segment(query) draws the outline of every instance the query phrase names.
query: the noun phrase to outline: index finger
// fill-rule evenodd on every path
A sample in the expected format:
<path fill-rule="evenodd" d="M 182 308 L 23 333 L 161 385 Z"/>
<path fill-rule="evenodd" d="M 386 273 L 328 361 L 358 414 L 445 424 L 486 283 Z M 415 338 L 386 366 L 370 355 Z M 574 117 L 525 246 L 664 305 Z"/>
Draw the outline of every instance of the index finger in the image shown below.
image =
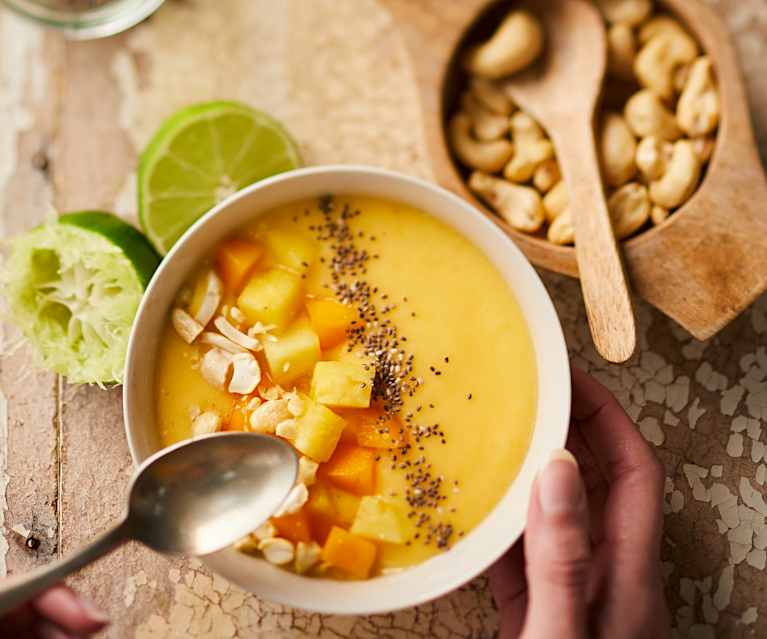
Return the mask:
<path fill-rule="evenodd" d="M 604 471 L 610 485 L 605 511 L 605 541 L 618 556 L 616 566 L 625 566 L 635 579 L 648 568 L 653 568 L 653 560 L 659 561 L 663 520 L 662 509 L 664 470 L 657 458 L 636 427 L 615 398 L 605 387 L 582 371 L 572 367 L 573 391 L 572 414 L 578 428 Z"/>

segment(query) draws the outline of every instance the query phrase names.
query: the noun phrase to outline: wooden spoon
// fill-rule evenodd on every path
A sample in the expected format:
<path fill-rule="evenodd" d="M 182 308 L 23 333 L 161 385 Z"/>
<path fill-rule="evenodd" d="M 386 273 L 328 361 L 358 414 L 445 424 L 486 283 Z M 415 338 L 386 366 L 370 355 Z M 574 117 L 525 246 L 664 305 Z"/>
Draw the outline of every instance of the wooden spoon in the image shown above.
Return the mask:
<path fill-rule="evenodd" d="M 606 69 L 607 48 L 604 21 L 593 3 L 582 0 L 537 0 L 526 7 L 543 21 L 547 39 L 546 51 L 542 59 L 529 70 L 512 78 L 503 85 L 515 102 L 539 121 L 547 130 L 557 150 L 557 155 L 569 193 L 569 206 L 576 235 L 576 254 L 588 320 L 596 348 L 607 361 L 621 363 L 630 358 L 636 347 L 636 328 L 631 299 L 620 252 L 612 229 L 601 178 L 594 133 L 594 121 Z"/>

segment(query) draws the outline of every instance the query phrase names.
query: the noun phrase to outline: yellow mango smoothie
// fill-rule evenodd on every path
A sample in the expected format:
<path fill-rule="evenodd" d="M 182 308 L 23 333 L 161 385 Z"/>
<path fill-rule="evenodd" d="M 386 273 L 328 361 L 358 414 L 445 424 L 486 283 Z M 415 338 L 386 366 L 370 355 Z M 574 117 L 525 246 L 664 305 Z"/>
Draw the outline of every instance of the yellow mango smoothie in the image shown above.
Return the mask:
<path fill-rule="evenodd" d="M 271 210 L 225 241 L 200 266 L 178 296 L 163 336 L 157 364 L 156 410 L 163 445 L 219 430 L 242 430 L 286 438 L 301 456 L 299 480 L 279 513 L 238 544 L 240 550 L 301 574 L 361 579 L 404 569 L 446 550 L 471 531 L 497 504 L 520 468 L 531 438 L 537 399 L 535 352 L 522 312 L 505 281 L 479 249 L 447 225 L 409 206 L 374 198 L 329 196 Z"/>

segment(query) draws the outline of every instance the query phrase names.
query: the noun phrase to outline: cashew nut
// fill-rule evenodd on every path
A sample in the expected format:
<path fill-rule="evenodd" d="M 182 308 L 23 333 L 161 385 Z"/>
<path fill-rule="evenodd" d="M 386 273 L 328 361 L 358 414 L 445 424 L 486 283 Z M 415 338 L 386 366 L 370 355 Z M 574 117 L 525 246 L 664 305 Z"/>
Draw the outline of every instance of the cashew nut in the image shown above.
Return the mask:
<path fill-rule="evenodd" d="M 651 220 L 655 226 L 659 225 L 665 221 L 671 215 L 668 209 L 661 207 L 657 205 L 654 205 L 651 210 L 650 215 Z"/>
<path fill-rule="evenodd" d="M 690 64 L 680 65 L 674 72 L 673 79 L 674 90 L 676 94 L 680 94 L 684 89 L 688 81 L 692 65 Z"/>
<path fill-rule="evenodd" d="M 626 104 L 625 109 L 625 119 L 637 137 L 641 138 L 656 136 L 669 141 L 674 141 L 680 138 L 682 133 L 672 112 L 664 105 L 659 97 L 652 90 L 644 89 L 632 96 Z"/>
<path fill-rule="evenodd" d="M 540 164 L 554 157 L 554 148 L 552 143 L 546 138 L 542 128 L 532 117 L 521 111 L 511 117 L 510 125 L 514 147 L 514 151 L 510 160 L 504 169 L 504 177 L 514 182 L 523 183 L 529 181 Z"/>
<path fill-rule="evenodd" d="M 647 181 L 658 180 L 666 171 L 668 162 L 670 160 L 673 149 L 673 144 L 655 136 L 651 136 L 641 140 L 636 149 L 636 163 L 641 173 Z"/>
<path fill-rule="evenodd" d="M 674 74 L 680 66 L 691 63 L 698 56 L 698 47 L 696 43 L 690 36 L 683 32 L 673 32 L 669 31 L 655 36 L 648 41 L 637 54 L 634 65 L 634 71 L 641 85 L 654 91 L 661 97 L 670 101 L 674 95 Z"/>
<path fill-rule="evenodd" d="M 712 136 L 707 136 L 693 139 L 692 140 L 695 150 L 702 164 L 706 164 L 712 157 L 716 144 L 716 139 Z"/>
<path fill-rule="evenodd" d="M 472 138 L 471 133 L 472 121 L 466 114 L 458 113 L 450 120 L 448 132 L 451 146 L 460 161 L 468 167 L 491 173 L 499 172 L 512 156 L 513 146 L 509 140 L 498 140 L 490 142 L 480 142 Z"/>
<path fill-rule="evenodd" d="M 468 183 L 470 188 L 483 199 L 513 227 L 523 232 L 534 232 L 541 228 L 545 219 L 541 197 L 534 188 L 512 184 L 507 181 L 475 170 L 471 175 Z"/>
<path fill-rule="evenodd" d="M 527 11 L 516 10 L 509 13 L 489 40 L 471 49 L 464 60 L 465 68 L 471 73 L 491 79 L 499 79 L 513 74 L 526 68 L 536 60 L 543 50 L 544 40 L 543 30 L 537 19 Z"/>
<path fill-rule="evenodd" d="M 618 113 L 608 111 L 602 119 L 600 135 L 600 156 L 605 180 L 612 188 L 621 186 L 633 178 L 637 170 L 635 159 L 636 149 L 636 140 L 624 117 Z"/>
<path fill-rule="evenodd" d="M 569 202 L 569 196 L 565 182 L 562 180 L 550 190 L 543 199 L 543 207 L 546 218 L 550 223 L 563 213 L 567 209 Z"/>
<path fill-rule="evenodd" d="M 470 90 L 472 95 L 489 110 L 500 115 L 509 116 L 514 112 L 515 107 L 510 97 L 494 82 L 485 78 L 477 77 L 472 77 L 470 81 Z"/>
<path fill-rule="evenodd" d="M 638 37 L 640 44 L 644 45 L 656 36 L 666 34 L 689 36 L 687 32 L 677 20 L 668 15 L 663 14 L 654 17 L 650 19 L 641 26 Z"/>
<path fill-rule="evenodd" d="M 652 0 L 595 0 L 607 21 L 612 24 L 621 23 L 625 23 L 632 27 L 636 26 L 643 22 L 650 14 L 652 10 Z"/>
<path fill-rule="evenodd" d="M 651 203 L 647 188 L 639 183 L 633 182 L 623 186 L 619 190 L 612 194 L 608 200 L 608 207 L 613 228 L 616 238 L 620 240 L 629 237 L 646 223 L 650 215 Z"/>
<path fill-rule="evenodd" d="M 547 239 L 554 244 L 563 245 L 573 244 L 575 241 L 575 233 L 570 210 L 571 209 L 567 208 L 551 222 L 547 234 Z"/>
<path fill-rule="evenodd" d="M 608 69 L 609 73 L 616 77 L 629 81 L 634 81 L 634 63 L 637 51 L 636 38 L 633 30 L 629 24 L 625 23 L 618 23 L 610 27 L 607 32 L 608 50 Z"/>
<path fill-rule="evenodd" d="M 719 124 L 720 112 L 720 100 L 714 77 L 713 66 L 708 56 L 702 56 L 695 61 L 690 70 L 689 77 L 680 97 L 677 107 L 677 119 L 682 129 L 691 137 L 697 137 L 706 135 L 714 131 Z"/>
<path fill-rule="evenodd" d="M 471 118 L 473 132 L 476 138 L 480 141 L 491 141 L 506 137 L 509 133 L 510 127 L 508 117 L 496 114 L 486 108 L 470 93 L 465 93 L 462 99 L 462 104 L 463 112 Z"/>
<path fill-rule="evenodd" d="M 695 150 L 694 144 L 688 140 L 682 140 L 675 143 L 670 162 L 664 175 L 659 179 L 650 184 L 650 196 L 653 202 L 668 209 L 675 209 L 688 200 L 696 189 L 701 176 L 702 164 Z"/>
<path fill-rule="evenodd" d="M 548 193 L 562 178 L 562 174 L 556 158 L 552 158 L 540 164 L 533 175 L 533 185 L 542 193 Z"/>

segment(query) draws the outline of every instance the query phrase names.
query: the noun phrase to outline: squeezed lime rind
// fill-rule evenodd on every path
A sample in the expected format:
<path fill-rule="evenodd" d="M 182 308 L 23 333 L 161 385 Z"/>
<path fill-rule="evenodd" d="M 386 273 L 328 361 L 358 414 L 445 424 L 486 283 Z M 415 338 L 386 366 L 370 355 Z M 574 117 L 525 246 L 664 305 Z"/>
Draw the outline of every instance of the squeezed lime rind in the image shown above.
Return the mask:
<path fill-rule="evenodd" d="M 283 125 L 269 115 L 238 102 L 230 101 L 215 101 L 190 106 L 177 112 L 163 123 L 140 156 L 138 170 L 138 205 L 140 226 L 160 255 L 165 255 L 182 234 L 200 217 L 228 195 L 261 179 L 302 166 L 302 159 L 298 146 Z M 226 127 L 225 119 L 238 116 L 250 122 L 250 130 L 238 134 L 234 146 L 231 139 L 221 140 L 220 134 Z M 236 157 L 226 156 L 225 147 L 236 151 Z M 208 166 L 199 163 L 201 150 Z M 178 177 L 182 177 L 186 188 L 180 188 Z M 176 174 L 172 177 L 163 172 L 169 169 Z M 197 155 L 197 162 L 187 156 L 186 150 L 192 156 Z M 201 140 L 200 133 L 208 139 Z"/>
<path fill-rule="evenodd" d="M 91 211 L 63 215 L 59 220 L 44 224 L 10 240 L 10 254 L 4 266 L 2 280 L 10 320 L 17 325 L 34 349 L 39 365 L 64 376 L 72 383 L 119 383 L 122 379 L 124 362 L 131 326 L 144 290 L 160 260 L 143 236 L 131 226 L 111 214 Z"/>

